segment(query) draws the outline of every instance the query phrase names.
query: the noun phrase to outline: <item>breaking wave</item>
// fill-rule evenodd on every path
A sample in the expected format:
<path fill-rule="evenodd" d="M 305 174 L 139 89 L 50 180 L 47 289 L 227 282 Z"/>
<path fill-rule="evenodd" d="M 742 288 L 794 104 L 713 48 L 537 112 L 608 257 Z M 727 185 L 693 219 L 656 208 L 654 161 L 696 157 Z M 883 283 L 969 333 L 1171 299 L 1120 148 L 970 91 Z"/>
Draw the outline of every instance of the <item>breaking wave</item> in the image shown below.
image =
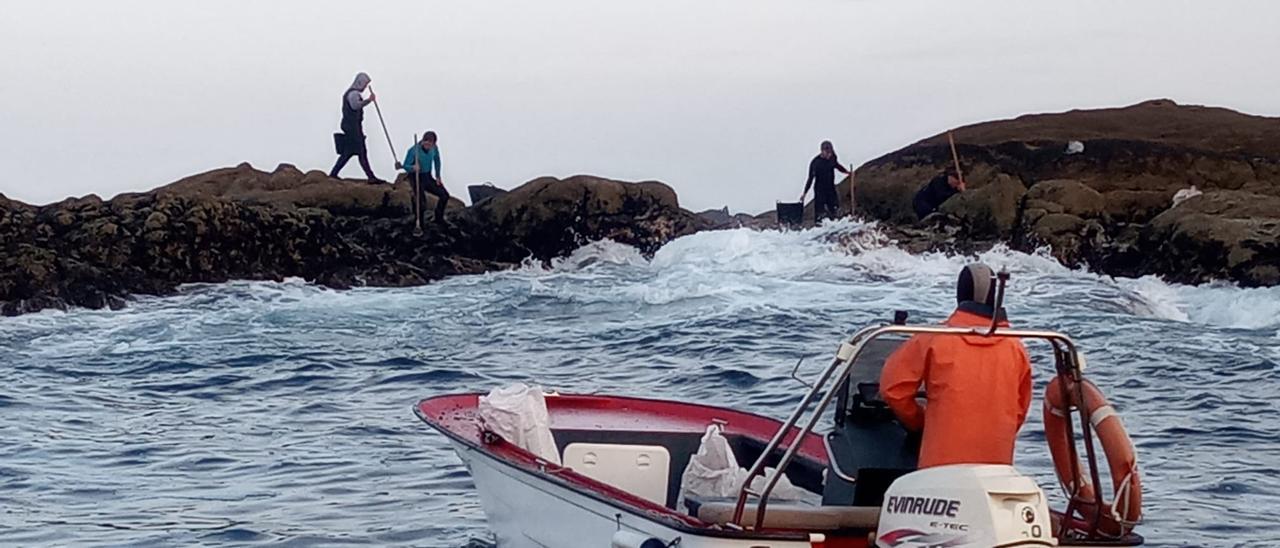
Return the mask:
<path fill-rule="evenodd" d="M 1096 310 L 1131 314 L 1138 317 L 1243 329 L 1280 328 L 1280 288 L 1242 288 L 1225 282 L 1194 286 L 1168 283 L 1152 275 L 1136 279 L 1115 278 L 1063 266 L 1045 250 L 1030 254 L 1011 250 L 1002 245 L 974 257 L 938 253 L 910 254 L 897 246 L 873 224 L 842 219 L 805 231 L 759 231 L 744 229 L 704 232 L 672 241 L 648 260 L 633 247 L 606 240 L 584 246 L 567 257 L 553 260 L 550 267 L 528 264 L 516 272 L 496 275 L 525 278 L 545 292 L 549 281 L 557 279 L 580 281 L 601 277 L 630 283 L 604 288 L 610 295 L 577 296 L 581 299 L 636 299 L 652 304 L 666 304 L 677 300 L 718 296 L 754 300 L 767 291 L 777 291 L 792 283 L 870 285 L 924 289 L 947 305 L 944 293 L 950 292 L 955 274 L 967 263 L 977 260 L 1012 272 L 1011 307 L 1080 305 Z M 840 289 L 827 289 L 839 295 Z"/>

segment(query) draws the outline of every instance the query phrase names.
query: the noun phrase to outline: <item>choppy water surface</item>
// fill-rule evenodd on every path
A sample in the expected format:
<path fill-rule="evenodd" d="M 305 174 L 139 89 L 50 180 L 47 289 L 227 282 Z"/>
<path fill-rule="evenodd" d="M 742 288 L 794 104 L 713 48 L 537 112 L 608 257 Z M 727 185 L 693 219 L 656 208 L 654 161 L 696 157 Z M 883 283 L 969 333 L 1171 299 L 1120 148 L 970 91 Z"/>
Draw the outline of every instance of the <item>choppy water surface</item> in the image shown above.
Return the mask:
<path fill-rule="evenodd" d="M 333 291 L 294 282 L 189 287 L 176 298 L 142 298 L 125 311 L 58 311 L 0 320 L 0 545 L 345 544 L 464 546 L 487 537 L 484 518 L 466 471 L 439 436 L 413 418 L 410 405 L 427 395 L 484 389 L 517 380 L 577 392 L 604 392 L 706 401 L 782 417 L 799 398 L 789 368 L 802 355 L 816 369 L 843 335 L 896 309 L 908 309 L 916 321 L 938 321 L 953 304 L 953 278 L 965 259 L 909 255 L 879 241 L 859 225 L 842 223 L 811 231 L 784 233 L 739 230 L 698 234 L 669 244 L 649 262 L 617 243 L 595 243 L 552 267 L 459 278 L 421 288 Z M 1147 488 L 1145 533 L 1153 545 L 1262 545 L 1280 540 L 1280 415 L 1275 400 L 1280 374 L 1280 290 L 1171 286 L 1154 279 L 1113 280 L 1063 268 L 1045 257 L 995 250 L 982 259 L 1014 272 L 1011 313 L 1018 326 L 1058 328 L 1076 336 L 1088 353 L 1091 374 L 1119 407 L 1136 442 Z M 1018 465 L 1055 491 L 1036 404 L 1020 445 Z M 1037 382 L 1049 376 L 1042 360 Z"/>

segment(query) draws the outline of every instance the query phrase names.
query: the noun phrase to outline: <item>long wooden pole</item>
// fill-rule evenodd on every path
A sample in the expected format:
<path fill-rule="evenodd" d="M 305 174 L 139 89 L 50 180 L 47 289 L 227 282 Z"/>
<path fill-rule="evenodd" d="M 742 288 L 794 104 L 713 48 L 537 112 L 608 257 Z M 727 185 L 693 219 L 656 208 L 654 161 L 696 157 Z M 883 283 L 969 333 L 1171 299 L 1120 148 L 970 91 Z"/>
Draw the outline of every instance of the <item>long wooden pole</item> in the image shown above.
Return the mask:
<path fill-rule="evenodd" d="M 413 198 L 412 205 L 415 224 L 415 233 L 421 234 L 422 230 L 422 211 L 420 174 L 420 159 L 416 148 L 414 149 L 414 179 L 412 185 Z M 414 147 L 420 147 L 417 134 L 414 134 Z"/>
<path fill-rule="evenodd" d="M 947 134 L 951 152 L 957 176 L 960 181 L 964 182 L 963 174 L 961 168 L 955 143 L 951 131 L 948 131 Z"/>
<path fill-rule="evenodd" d="M 849 165 L 850 199 L 850 216 L 852 217 L 856 216 L 855 171 L 854 163 Z"/>
<path fill-rule="evenodd" d="M 375 106 L 375 110 L 377 114 L 387 141 L 393 162 L 395 161 L 396 153 L 391 141 L 384 118 L 380 110 L 380 107 L 376 99 L 376 92 L 375 94 L 371 85 L 369 87 L 370 91 L 375 97 L 373 103 Z"/>

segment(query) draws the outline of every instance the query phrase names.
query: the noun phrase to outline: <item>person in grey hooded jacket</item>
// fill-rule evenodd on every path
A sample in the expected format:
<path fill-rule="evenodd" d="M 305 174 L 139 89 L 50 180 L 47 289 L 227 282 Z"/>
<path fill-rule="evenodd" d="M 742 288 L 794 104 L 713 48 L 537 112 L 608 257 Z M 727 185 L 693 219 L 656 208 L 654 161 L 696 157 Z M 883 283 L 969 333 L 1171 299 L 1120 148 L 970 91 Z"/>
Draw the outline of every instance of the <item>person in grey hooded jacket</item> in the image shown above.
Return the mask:
<path fill-rule="evenodd" d="M 360 165 L 370 182 L 381 182 L 374 174 L 369 163 L 363 128 L 363 109 L 369 104 L 375 101 L 376 95 L 371 91 L 367 99 L 363 97 L 363 93 L 369 86 L 371 79 L 365 72 L 359 72 L 354 81 L 344 94 L 341 107 L 342 116 L 340 125 L 342 132 L 336 139 L 339 158 L 329 174 L 331 178 L 337 178 L 340 172 L 352 156 L 358 157 Z"/>

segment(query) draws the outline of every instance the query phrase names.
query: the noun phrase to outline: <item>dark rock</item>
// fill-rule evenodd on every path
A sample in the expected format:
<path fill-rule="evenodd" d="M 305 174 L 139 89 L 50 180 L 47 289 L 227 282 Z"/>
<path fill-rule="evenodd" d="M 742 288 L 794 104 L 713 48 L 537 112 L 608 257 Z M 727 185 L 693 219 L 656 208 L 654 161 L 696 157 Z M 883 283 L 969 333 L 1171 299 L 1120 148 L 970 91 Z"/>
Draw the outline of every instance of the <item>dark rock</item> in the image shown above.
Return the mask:
<path fill-rule="evenodd" d="M 549 177 L 540 178 L 467 210 L 472 224 L 489 227 L 486 233 L 495 235 L 540 259 L 548 259 L 595 240 L 609 239 L 637 247 L 644 253 L 651 253 L 670 240 L 707 226 L 694 214 L 679 208 L 676 195 L 670 187 L 658 182 L 624 183 L 580 175 L 561 180 Z M 497 248 L 502 242 L 490 241 L 490 246 Z"/>
<path fill-rule="evenodd" d="M 706 210 L 696 214 L 703 224 L 702 229 L 717 230 L 742 228 L 761 229 L 777 228 L 776 215 L 776 210 L 757 216 L 744 213 L 731 214 L 728 207 L 718 209 Z"/>
<path fill-rule="evenodd" d="M 295 276 L 332 287 L 417 285 L 459 274 L 472 274 L 513 267 L 528 257 L 544 260 L 568 253 L 582 244 L 607 237 L 652 252 L 671 239 L 705 227 L 705 222 L 679 207 L 673 190 L 660 183 L 626 183 L 582 176 L 565 180 L 539 179 L 472 210 L 451 199 L 448 228 L 428 222 L 422 234 L 416 234 L 410 215 L 412 208 L 410 185 L 403 176 L 394 185 L 333 180 L 319 172 L 304 173 L 286 163 L 267 174 L 245 164 L 189 177 L 151 192 L 124 194 L 106 203 L 92 196 L 37 208 L 0 197 L 0 313 L 19 314 L 52 307 L 119 308 L 131 294 L 170 294 L 183 282 L 221 282 L 234 279 L 277 280 Z M 428 220 L 436 198 L 428 196 L 425 206 Z"/>
<path fill-rule="evenodd" d="M 1037 183 L 1030 188 L 1026 195 L 1026 209 L 1032 209 L 1038 206 L 1043 209 L 1051 209 L 1043 206 L 1052 205 L 1055 213 L 1063 213 L 1084 218 L 1101 218 L 1105 210 L 1105 201 L 1102 194 L 1078 181 L 1070 180 L 1052 180 Z"/>
<path fill-rule="evenodd" d="M 941 171 L 942 165 L 906 165 L 893 162 L 884 162 L 877 164 L 873 162 L 858 169 L 856 173 L 855 198 L 858 212 L 872 218 L 898 224 L 914 224 L 917 220 L 912 205 L 913 198 L 917 191 Z"/>
<path fill-rule="evenodd" d="M 1104 213 L 1112 219 L 1119 222 L 1134 223 L 1145 223 L 1170 207 L 1176 190 L 1146 191 L 1120 190 L 1103 193 L 1103 203 Z"/>
<path fill-rule="evenodd" d="M 704 210 L 695 214 L 704 221 L 709 227 L 714 229 L 731 228 L 736 228 L 737 224 L 734 216 L 730 214 L 728 206 L 718 209 L 714 209 Z"/>
<path fill-rule="evenodd" d="M 974 238 L 1010 237 L 1016 222 L 1019 205 L 1027 191 L 1021 182 L 1007 175 L 1000 175 L 990 182 L 955 195 L 942 204 L 938 213 L 955 220 L 965 235 Z"/>
<path fill-rule="evenodd" d="M 1261 195 L 1239 191 L 1212 191 L 1188 200 L 1156 217 L 1146 226 L 1141 241 L 1148 269 L 1175 281 L 1193 283 L 1223 278 L 1232 279 L 1249 286 L 1268 286 L 1277 284 L 1280 271 L 1280 197 Z"/>
<path fill-rule="evenodd" d="M 482 201 L 507 192 L 506 190 L 495 186 L 491 183 L 487 183 L 479 185 L 468 185 L 468 194 L 473 205 L 477 204 Z"/>
<path fill-rule="evenodd" d="M 857 213 L 886 223 L 896 232 L 908 226 L 933 230 L 934 237 L 907 234 L 913 248 L 948 249 L 971 247 L 978 242 L 1003 241 L 1026 252 L 1045 245 L 1063 262 L 1115 275 L 1158 274 L 1189 283 L 1223 278 L 1250 285 L 1272 284 L 1279 267 L 1261 256 L 1275 253 L 1274 212 L 1223 205 L 1224 197 L 1201 199 L 1191 210 L 1172 206 L 1174 194 L 1193 185 L 1206 193 L 1241 192 L 1262 203 L 1264 197 L 1280 197 L 1280 119 L 1246 115 L 1224 109 L 1179 105 L 1165 99 L 1122 108 L 1035 115 L 959 128 L 952 132 L 970 190 L 951 199 L 923 222 L 917 222 L 910 204 L 915 191 L 953 162 L 945 132 L 869 162 L 856 170 Z M 1011 184 L 998 198 L 978 193 L 998 177 L 1021 182 L 1028 188 L 1021 201 L 1011 206 L 1008 197 L 1018 194 Z M 1068 150 L 1070 142 L 1082 142 L 1083 150 Z M 1222 207 L 1192 213 L 1212 202 Z"/>

